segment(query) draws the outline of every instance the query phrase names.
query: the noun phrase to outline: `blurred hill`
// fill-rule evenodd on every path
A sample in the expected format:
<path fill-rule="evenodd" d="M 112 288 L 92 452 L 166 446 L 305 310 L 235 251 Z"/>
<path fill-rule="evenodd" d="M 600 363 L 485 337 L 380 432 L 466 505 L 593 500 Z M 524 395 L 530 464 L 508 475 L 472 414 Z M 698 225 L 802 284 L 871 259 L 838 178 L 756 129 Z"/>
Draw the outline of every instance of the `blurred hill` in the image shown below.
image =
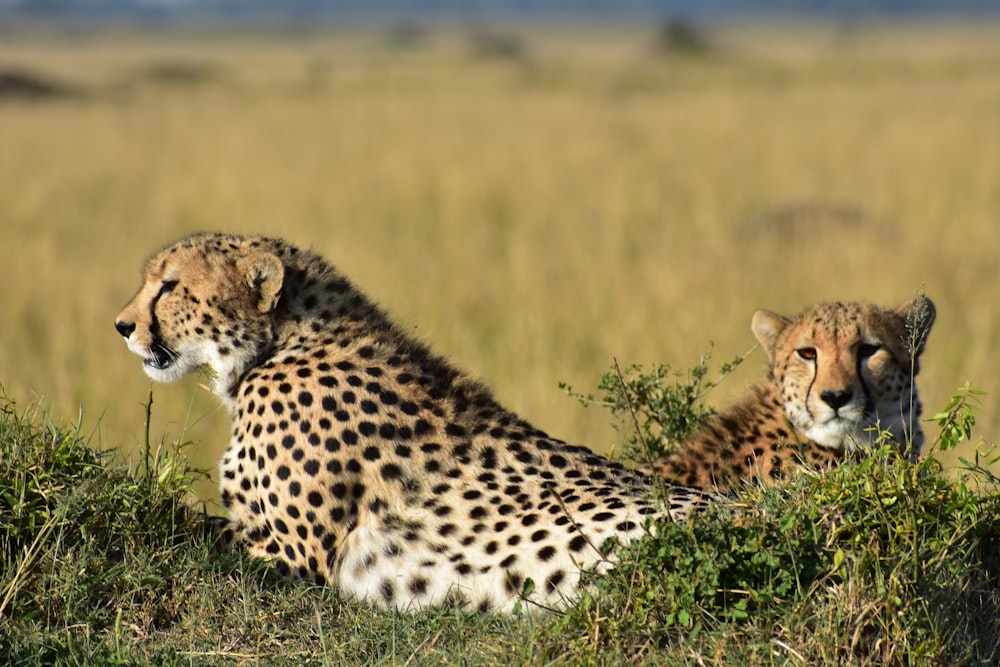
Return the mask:
<path fill-rule="evenodd" d="M 237 21 L 395 20 L 576 19 L 591 20 L 614 19 L 641 19 L 649 17 L 675 16 L 704 19 L 719 19 L 791 17 L 851 19 L 890 17 L 939 18 L 989 14 L 1000 15 L 1000 4 L 993 0 L 955 0 L 945 3 L 934 0 L 281 0 L 88 0 L 0 0 L 0 21 L 22 18 L 57 18 L 83 20 L 127 20 L 158 21 L 224 20 Z"/>

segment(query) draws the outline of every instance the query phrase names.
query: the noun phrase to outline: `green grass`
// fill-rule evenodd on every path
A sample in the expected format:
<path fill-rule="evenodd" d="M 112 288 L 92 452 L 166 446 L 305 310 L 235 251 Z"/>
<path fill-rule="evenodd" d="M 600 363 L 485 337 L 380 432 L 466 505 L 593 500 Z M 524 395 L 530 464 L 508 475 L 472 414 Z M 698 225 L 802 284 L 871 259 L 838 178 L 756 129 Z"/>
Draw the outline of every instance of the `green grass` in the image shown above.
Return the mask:
<path fill-rule="evenodd" d="M 719 506 L 685 524 L 666 524 L 620 553 L 620 564 L 605 577 L 592 576 L 579 603 L 562 614 L 542 618 L 482 616 L 445 608 L 405 614 L 341 599 L 333 589 L 293 584 L 277 579 L 265 563 L 216 549 L 190 491 L 199 473 L 185 465 L 184 446 L 167 443 L 147 448 L 143 464 L 131 469 L 115 451 L 98 451 L 76 425 L 58 425 L 37 407 L 21 409 L 5 398 L 0 404 L 0 663 L 18 665 L 152 664 L 157 665 L 345 664 L 376 665 L 681 664 L 906 665 L 995 664 L 1000 655 L 1000 488 L 990 472 L 972 461 L 959 481 L 946 474 L 933 457 L 914 465 L 894 455 L 891 447 L 823 475 L 805 474 L 779 489 L 745 490 L 734 505 Z M 942 420 L 949 438 L 964 439 L 967 410 L 958 402 Z"/>

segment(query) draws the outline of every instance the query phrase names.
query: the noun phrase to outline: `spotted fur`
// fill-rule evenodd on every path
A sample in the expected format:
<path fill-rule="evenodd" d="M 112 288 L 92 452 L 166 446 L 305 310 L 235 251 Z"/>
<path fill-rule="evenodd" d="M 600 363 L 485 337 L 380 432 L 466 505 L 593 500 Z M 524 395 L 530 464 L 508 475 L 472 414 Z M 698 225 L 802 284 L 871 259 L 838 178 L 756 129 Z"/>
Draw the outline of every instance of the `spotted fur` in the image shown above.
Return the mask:
<path fill-rule="evenodd" d="M 921 406 L 915 382 L 919 361 L 936 314 L 932 301 L 920 296 L 893 310 L 862 303 L 825 303 L 813 306 L 792 320 L 764 309 L 755 313 L 751 328 L 769 357 L 769 371 L 766 381 L 753 387 L 746 398 L 702 427 L 679 451 L 652 463 L 646 471 L 671 481 L 707 489 L 728 489 L 736 480 L 753 481 L 778 478 L 803 462 L 824 468 L 838 464 L 847 453 L 868 448 L 880 432 L 887 432 L 913 456 L 919 455 L 925 438 L 920 424 Z"/>
<path fill-rule="evenodd" d="M 367 297 L 319 256 L 276 238 L 211 234 L 192 235 L 149 259 L 141 288 L 114 323 L 153 380 L 172 381 L 200 367 L 211 370 L 214 390 L 232 413 L 232 440 L 220 463 L 222 500 L 233 518 L 232 528 L 253 555 L 273 559 L 282 574 L 336 586 L 347 595 L 409 610 L 448 602 L 482 611 L 510 611 L 534 583 L 527 602 L 550 608 L 572 598 L 582 569 L 608 565 L 613 542 L 625 543 L 643 534 L 646 521 L 678 519 L 705 502 L 706 494 L 679 486 L 671 490 L 667 514 L 649 496 L 652 479 L 582 449 L 552 438 L 499 405 L 488 391 L 402 332 Z"/>

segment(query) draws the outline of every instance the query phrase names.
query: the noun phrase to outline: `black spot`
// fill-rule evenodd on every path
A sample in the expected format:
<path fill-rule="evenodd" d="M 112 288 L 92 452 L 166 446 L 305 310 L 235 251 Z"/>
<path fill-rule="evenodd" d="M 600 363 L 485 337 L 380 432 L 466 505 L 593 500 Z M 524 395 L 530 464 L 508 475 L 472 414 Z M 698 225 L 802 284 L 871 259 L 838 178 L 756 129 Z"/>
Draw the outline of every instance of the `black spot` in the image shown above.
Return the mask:
<path fill-rule="evenodd" d="M 546 592 L 550 594 L 556 591 L 559 586 L 565 578 L 565 573 L 561 570 L 557 570 L 547 577 L 545 583 Z"/>
<path fill-rule="evenodd" d="M 358 430 L 360 434 L 364 436 L 369 437 L 375 434 L 377 430 L 376 425 L 371 422 L 363 421 L 358 426 Z"/>
<path fill-rule="evenodd" d="M 587 539 L 581 535 L 576 535 L 570 542 L 568 546 L 570 550 L 574 552 L 578 552 L 582 550 L 587 544 Z"/>
<path fill-rule="evenodd" d="M 282 465 L 277 468 L 276 475 L 280 480 L 287 480 L 290 476 L 290 470 L 286 465 Z"/>
<path fill-rule="evenodd" d="M 378 412 L 378 408 L 377 404 L 370 400 L 362 400 L 360 404 L 361 411 L 367 414 L 374 414 Z"/>
<path fill-rule="evenodd" d="M 402 475 L 402 469 L 397 465 L 392 463 L 388 463 L 383 465 L 380 472 L 383 479 L 387 480 L 399 479 Z"/>
<path fill-rule="evenodd" d="M 408 585 L 409 591 L 414 595 L 422 595 L 426 593 L 428 581 L 425 577 L 419 576 L 415 576 L 410 581 Z"/>
<path fill-rule="evenodd" d="M 336 403 L 335 399 L 330 396 L 324 396 L 321 401 L 322 408 L 326 411 L 333 412 L 336 408 Z"/>
<path fill-rule="evenodd" d="M 383 423 L 378 430 L 379 436 L 384 439 L 391 439 L 395 437 L 396 431 L 395 426 L 390 423 Z"/>
<path fill-rule="evenodd" d="M 305 407 L 311 406 L 313 402 L 313 397 L 311 393 L 306 391 L 301 391 L 298 396 L 298 400 L 299 404 Z M 306 369 L 300 369 L 303 370 L 308 370 Z"/>
<path fill-rule="evenodd" d="M 314 459 L 309 459 L 311 460 L 306 461 L 303 467 L 306 473 L 312 476 L 316 476 L 320 469 L 320 464 L 318 460 Z"/>
<path fill-rule="evenodd" d="M 393 601 L 395 592 L 393 582 L 384 579 L 380 587 L 380 594 L 387 605 L 391 605 Z"/>
<path fill-rule="evenodd" d="M 358 437 L 357 433 L 349 429 L 344 429 L 341 434 L 341 440 L 347 445 L 354 445 L 358 442 Z"/>
<path fill-rule="evenodd" d="M 366 460 L 373 461 L 378 460 L 381 456 L 379 449 L 376 447 L 372 446 L 366 448 L 363 453 L 363 455 Z"/>
<path fill-rule="evenodd" d="M 537 555 L 540 560 L 544 562 L 548 562 L 556 554 L 556 550 L 552 545 L 541 548 L 538 552 Z"/>
<path fill-rule="evenodd" d="M 400 404 L 400 410 L 405 414 L 409 415 L 413 415 L 417 414 L 418 410 L 418 406 L 414 403 L 410 401 L 406 401 Z"/>

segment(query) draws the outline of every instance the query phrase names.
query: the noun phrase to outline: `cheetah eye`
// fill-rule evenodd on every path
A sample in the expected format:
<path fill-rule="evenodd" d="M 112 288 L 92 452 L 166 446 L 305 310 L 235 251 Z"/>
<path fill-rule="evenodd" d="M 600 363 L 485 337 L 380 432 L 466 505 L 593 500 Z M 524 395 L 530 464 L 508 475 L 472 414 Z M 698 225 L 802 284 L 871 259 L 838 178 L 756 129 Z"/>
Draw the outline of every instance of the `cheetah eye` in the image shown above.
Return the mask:
<path fill-rule="evenodd" d="M 175 280 L 168 281 L 163 281 L 158 296 L 162 296 L 170 293 L 177 286 L 179 281 Z"/>
<path fill-rule="evenodd" d="M 817 357 L 817 352 L 815 348 L 811 347 L 804 347 L 796 350 L 796 352 L 801 359 L 808 361 L 814 361 Z"/>
<path fill-rule="evenodd" d="M 881 349 L 880 345 L 868 343 L 860 344 L 857 351 L 859 359 L 866 359 L 872 356 Z"/>

